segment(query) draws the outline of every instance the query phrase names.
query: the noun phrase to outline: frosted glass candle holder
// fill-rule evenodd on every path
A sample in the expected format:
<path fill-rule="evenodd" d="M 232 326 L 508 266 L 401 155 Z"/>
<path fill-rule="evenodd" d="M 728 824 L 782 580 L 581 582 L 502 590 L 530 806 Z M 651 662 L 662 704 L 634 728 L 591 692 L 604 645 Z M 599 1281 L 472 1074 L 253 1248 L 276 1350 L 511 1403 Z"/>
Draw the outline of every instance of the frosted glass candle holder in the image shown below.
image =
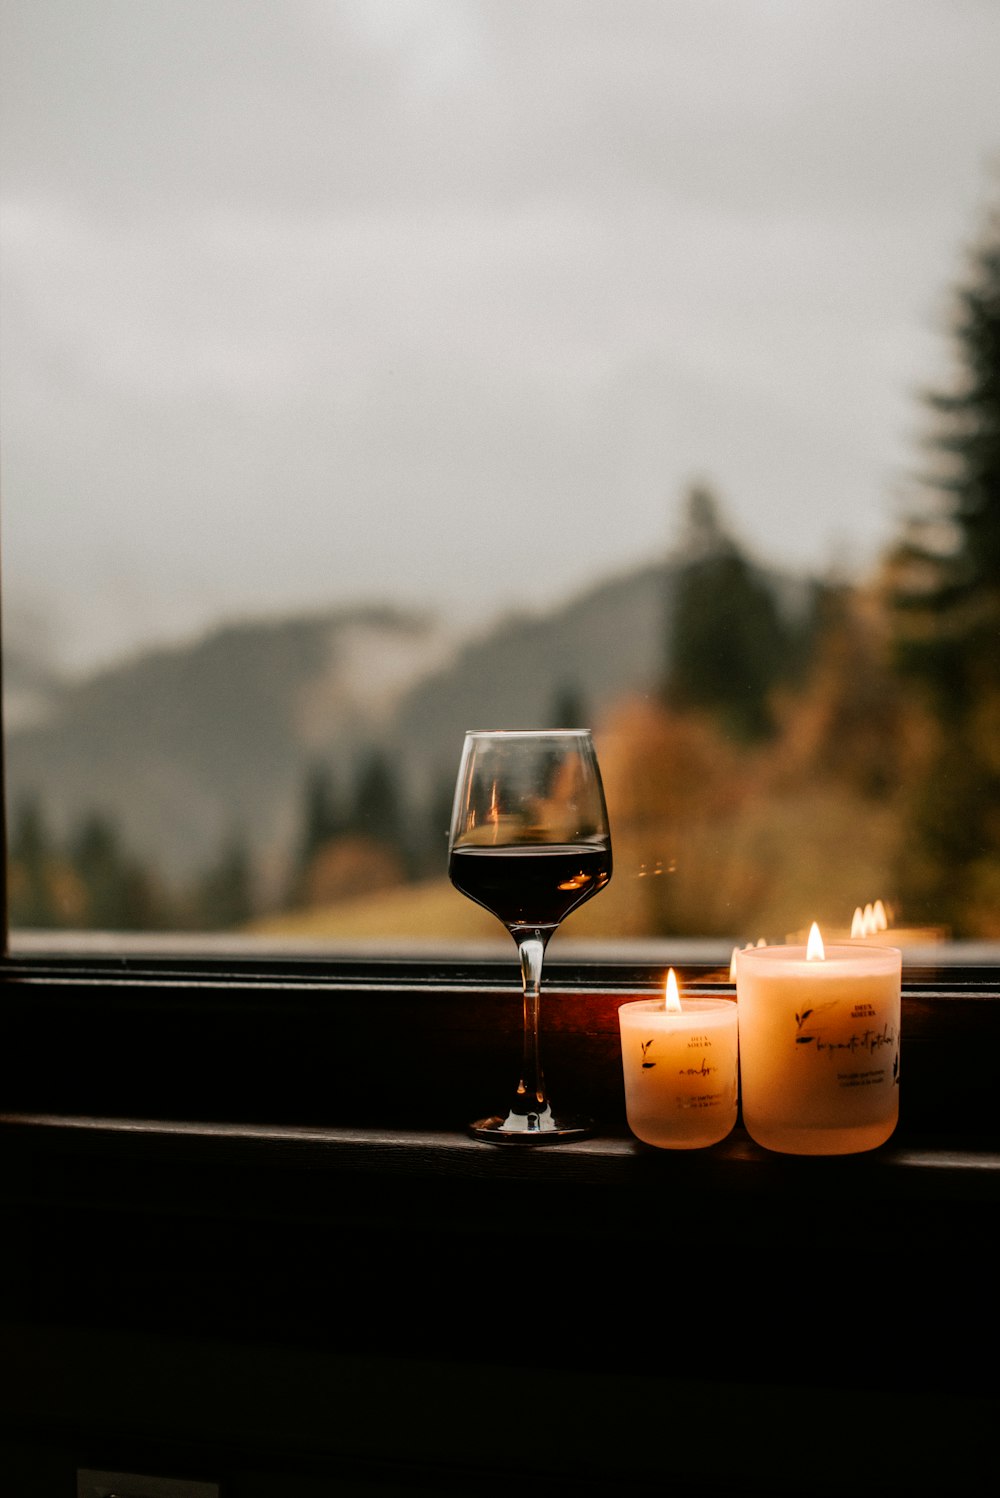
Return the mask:
<path fill-rule="evenodd" d="M 725 1138 L 736 1123 L 738 1074 L 737 1006 L 730 1000 L 682 998 L 680 1013 L 665 1009 L 663 999 L 655 998 L 626 1003 L 618 1011 L 621 1039 L 627 1118 L 630 1129 L 642 1142 L 666 1149 L 693 1149 L 709 1146 Z"/>
<path fill-rule="evenodd" d="M 756 1143 L 774 1151 L 803 1155 L 847 1154 L 875 1148 L 891 1136 L 898 1118 L 901 985 L 901 951 L 859 943 L 828 947 L 822 960 L 809 959 L 803 946 L 778 946 L 741 950 L 736 957 L 743 1123 Z"/>

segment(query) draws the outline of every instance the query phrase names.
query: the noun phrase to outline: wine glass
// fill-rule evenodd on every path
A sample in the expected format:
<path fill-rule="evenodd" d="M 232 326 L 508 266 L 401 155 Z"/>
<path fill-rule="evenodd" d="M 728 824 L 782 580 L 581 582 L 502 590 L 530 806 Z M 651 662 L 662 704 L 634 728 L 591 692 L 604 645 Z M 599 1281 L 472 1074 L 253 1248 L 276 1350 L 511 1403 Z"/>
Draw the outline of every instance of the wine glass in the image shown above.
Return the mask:
<path fill-rule="evenodd" d="M 591 1121 L 557 1116 L 546 1094 L 539 1057 L 539 991 L 545 947 L 564 917 L 606 886 L 612 871 L 610 832 L 597 758 L 589 730 L 473 732 L 467 732 L 457 781 L 449 843 L 449 877 L 457 889 L 495 915 L 507 927 L 519 949 L 524 1000 L 522 1075 L 507 1114 L 482 1119 L 469 1127 L 473 1136 L 491 1142 L 544 1143 L 592 1133 Z"/>

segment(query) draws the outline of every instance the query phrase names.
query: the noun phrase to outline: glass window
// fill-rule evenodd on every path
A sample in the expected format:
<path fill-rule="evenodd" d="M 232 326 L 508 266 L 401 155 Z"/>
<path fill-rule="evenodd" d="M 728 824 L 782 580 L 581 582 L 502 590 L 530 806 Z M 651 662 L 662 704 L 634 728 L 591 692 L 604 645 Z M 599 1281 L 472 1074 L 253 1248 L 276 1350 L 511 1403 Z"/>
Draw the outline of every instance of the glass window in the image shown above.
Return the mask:
<path fill-rule="evenodd" d="M 206 944 L 220 932 L 270 948 L 318 943 L 347 954 L 508 951 L 502 928 L 447 884 L 445 832 L 466 728 L 593 726 L 605 779 L 616 859 L 611 885 L 569 920 L 552 953 L 655 957 L 671 942 L 717 962 L 737 943 L 784 939 L 818 918 L 828 932 L 849 931 L 856 912 L 915 954 L 947 942 L 991 960 L 1000 929 L 1000 604 L 997 491 L 998 237 L 987 167 L 1000 135 L 995 79 L 1000 13 L 991 7 L 901 3 L 662 4 L 652 0 L 290 0 L 280 6 L 236 0 L 10 0 L 3 9 L 3 312 L 4 670 L 10 915 L 14 951 L 108 939 Z"/>

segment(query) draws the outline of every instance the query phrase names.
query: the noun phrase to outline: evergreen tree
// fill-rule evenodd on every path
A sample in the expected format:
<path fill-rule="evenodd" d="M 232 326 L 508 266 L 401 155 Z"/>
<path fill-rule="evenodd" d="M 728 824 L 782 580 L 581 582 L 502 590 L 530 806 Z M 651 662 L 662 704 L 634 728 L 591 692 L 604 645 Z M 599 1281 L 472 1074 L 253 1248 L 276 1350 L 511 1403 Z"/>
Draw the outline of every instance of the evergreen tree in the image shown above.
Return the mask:
<path fill-rule="evenodd" d="M 60 924 L 52 889 L 53 850 L 44 818 L 37 800 L 31 798 L 21 803 L 15 817 L 10 838 L 9 917 L 11 926 L 27 928 L 46 927 Z"/>
<path fill-rule="evenodd" d="M 448 857 L 448 841 L 455 788 L 454 772 L 450 768 L 436 775 L 416 820 L 419 841 L 414 851 L 413 872 L 418 877 L 439 878 L 446 872 Z"/>
<path fill-rule="evenodd" d="M 68 859 L 83 888 L 86 906 L 80 922 L 91 929 L 118 930 L 136 930 L 153 929 L 171 924 L 169 914 L 150 874 L 138 861 L 124 850 L 117 827 L 107 816 L 95 812 L 85 817 L 71 840 Z"/>
<path fill-rule="evenodd" d="M 932 690 L 937 710 L 952 722 L 974 710 L 984 688 L 1000 688 L 1000 208 L 996 209 L 980 246 L 973 252 L 968 279 L 957 291 L 954 330 L 957 377 L 951 389 L 932 393 L 927 399 L 932 420 L 926 446 L 932 462 L 921 480 L 926 500 L 909 520 L 905 538 L 890 561 L 890 573 L 900 658 L 904 668 L 923 677 Z"/>
<path fill-rule="evenodd" d="M 107 818 L 95 812 L 84 819 L 71 843 L 70 855 L 73 865 L 82 879 L 87 895 L 87 926 L 100 929 L 121 929 L 124 924 L 121 911 L 123 866 L 117 833 Z"/>
<path fill-rule="evenodd" d="M 358 769 L 351 820 L 353 829 L 377 842 L 401 850 L 404 840 L 404 829 L 400 793 L 395 775 L 386 757 L 377 749 L 370 749 L 363 758 Z"/>
<path fill-rule="evenodd" d="M 574 685 L 564 683 L 556 691 L 549 725 L 554 729 L 578 729 L 590 726 L 584 699 L 582 692 Z"/>
<path fill-rule="evenodd" d="M 1000 930 L 1000 645 L 1000 209 L 971 258 L 967 280 L 958 288 L 953 329 L 956 376 L 950 389 L 929 395 L 928 469 L 922 477 L 923 497 L 888 565 L 888 588 L 893 611 L 898 661 L 904 673 L 924 685 L 931 709 L 940 726 L 938 747 L 914 791 L 900 873 L 900 888 L 920 917 L 947 923 L 956 934 Z"/>
<path fill-rule="evenodd" d="M 767 736 L 774 727 L 770 697 L 772 690 L 786 672 L 793 650 L 790 630 L 783 621 L 772 590 L 721 524 L 715 498 L 707 489 L 696 487 L 689 496 L 686 535 L 676 576 L 668 637 L 665 701 L 674 709 L 703 711 L 712 715 L 731 738 L 748 741 Z"/>
<path fill-rule="evenodd" d="M 197 907 L 199 923 L 207 930 L 234 928 L 249 920 L 254 912 L 252 860 L 244 837 L 237 832 L 233 832 L 223 845 L 217 862 L 202 879 L 198 893 Z"/>
<path fill-rule="evenodd" d="M 324 848 L 345 832 L 346 823 L 338 808 L 331 772 L 326 764 L 315 762 L 307 766 L 302 787 L 299 834 L 293 849 L 291 870 L 285 901 L 291 908 L 301 904 L 307 897 L 311 869 Z"/>
<path fill-rule="evenodd" d="M 330 771 L 324 764 L 314 763 L 307 769 L 303 791 L 303 806 L 298 858 L 300 868 L 305 867 L 320 848 L 343 832 L 344 825 L 338 809 Z"/>

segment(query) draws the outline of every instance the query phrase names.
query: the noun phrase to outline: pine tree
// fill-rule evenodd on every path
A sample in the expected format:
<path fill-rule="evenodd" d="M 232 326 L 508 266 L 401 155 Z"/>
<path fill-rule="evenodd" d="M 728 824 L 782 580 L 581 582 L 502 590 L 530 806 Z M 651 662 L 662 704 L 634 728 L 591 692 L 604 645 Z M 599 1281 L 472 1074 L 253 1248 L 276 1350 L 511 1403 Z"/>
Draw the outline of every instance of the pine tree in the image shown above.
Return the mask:
<path fill-rule="evenodd" d="M 338 810 L 331 774 L 327 766 L 321 763 L 313 763 L 307 768 L 302 795 L 301 829 L 297 856 L 299 867 L 304 868 L 320 848 L 343 832 L 343 820 Z"/>
<path fill-rule="evenodd" d="M 60 920 L 52 888 L 54 853 L 43 813 L 34 798 L 25 801 L 17 808 L 10 837 L 9 899 L 10 903 L 9 920 L 13 928 L 59 926 Z"/>
<path fill-rule="evenodd" d="M 284 903 L 293 908 L 306 901 L 312 866 L 325 849 L 346 831 L 345 821 L 339 810 L 330 769 L 322 762 L 313 762 L 306 767 L 301 792 L 299 831 L 292 853 L 290 875 Z"/>
<path fill-rule="evenodd" d="M 998 207 L 978 248 L 973 252 L 967 281 L 957 290 L 954 332 L 957 377 L 952 388 L 926 397 L 932 419 L 926 445 L 932 463 L 921 479 L 925 500 L 908 522 L 907 533 L 891 560 L 891 583 L 900 659 L 905 669 L 922 677 L 932 689 L 937 711 L 953 722 L 974 710 L 984 688 L 1000 688 L 1000 211 Z"/>
<path fill-rule="evenodd" d="M 924 686 L 929 706 L 939 725 L 939 747 L 914 792 L 900 877 L 901 888 L 924 918 L 946 922 L 956 934 L 1000 933 L 1000 413 L 1000 208 L 971 257 L 967 278 L 957 291 L 953 330 L 956 376 L 950 389 L 929 395 L 928 469 L 922 477 L 923 498 L 888 566 L 898 660 L 903 673 Z"/>
<path fill-rule="evenodd" d="M 573 729 L 589 727 L 589 719 L 583 694 L 575 684 L 561 683 L 555 694 L 549 721 L 549 726 L 554 729 Z"/>
<path fill-rule="evenodd" d="M 664 694 L 668 707 L 709 713 L 732 739 L 747 741 L 766 737 L 774 727 L 770 697 L 795 652 L 788 626 L 784 623 L 771 588 L 721 524 L 715 499 L 709 491 L 698 486 L 689 494 L 687 524 L 675 586 L 668 636 L 668 668 Z"/>
<path fill-rule="evenodd" d="M 143 930 L 160 928 L 171 924 L 170 915 L 153 876 L 136 858 L 124 849 L 119 831 L 111 817 L 94 811 L 84 817 L 70 842 L 69 862 L 84 891 L 84 909 L 79 920 L 85 927 L 109 930 Z"/>
<path fill-rule="evenodd" d="M 396 850 L 401 850 L 405 842 L 405 818 L 403 814 L 401 796 L 395 773 L 387 757 L 379 749 L 371 748 L 362 756 L 357 772 L 351 820 L 354 831 Z"/>
<path fill-rule="evenodd" d="M 198 891 L 197 908 L 200 925 L 209 930 L 235 928 L 248 921 L 254 913 L 254 884 L 252 860 L 246 840 L 240 831 L 234 829 L 222 844 L 217 861 L 202 878 Z"/>

